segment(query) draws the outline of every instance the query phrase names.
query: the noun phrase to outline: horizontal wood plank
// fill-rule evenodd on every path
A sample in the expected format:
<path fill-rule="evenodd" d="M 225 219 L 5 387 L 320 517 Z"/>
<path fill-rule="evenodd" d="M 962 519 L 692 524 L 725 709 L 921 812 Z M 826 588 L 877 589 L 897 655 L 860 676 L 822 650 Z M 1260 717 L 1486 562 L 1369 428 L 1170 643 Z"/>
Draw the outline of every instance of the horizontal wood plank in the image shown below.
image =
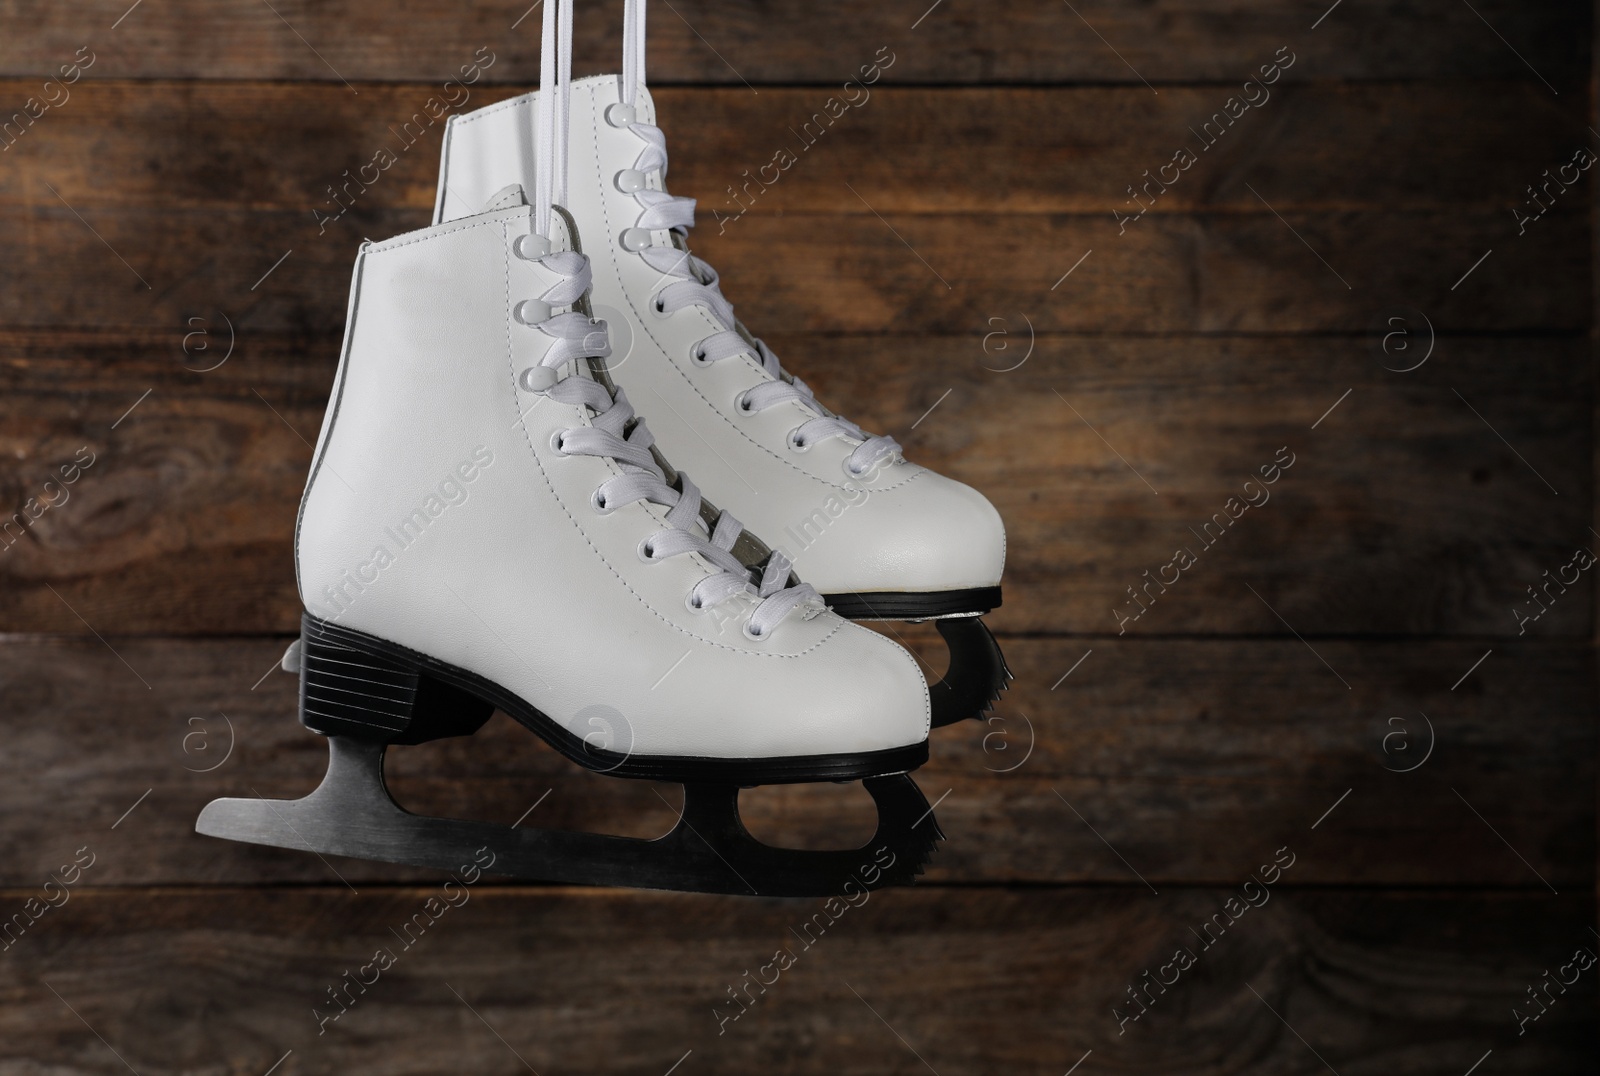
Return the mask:
<path fill-rule="evenodd" d="M 857 420 L 903 439 L 910 457 L 960 478 L 991 496 L 1008 525 L 1007 606 L 994 620 L 1010 630 L 1100 633 L 1285 633 L 1277 611 L 1301 634 L 1586 635 L 1592 630 L 1591 585 L 1568 566 L 1579 548 L 1593 549 L 1587 419 L 1595 401 L 1583 342 L 1508 342 L 1436 337 L 1415 310 L 1375 320 L 1399 337 L 1387 356 L 1377 330 L 1364 339 L 1147 339 L 1030 335 L 1026 306 L 998 312 L 968 339 L 930 341 L 899 364 L 869 338 L 800 337 L 774 343 L 826 401 L 848 401 Z M 1257 510 L 1250 507 L 1222 540 L 1217 516 L 1284 448 L 1294 460 Z M 1384 368 L 1418 360 L 1431 345 L 1432 358 L 1408 374 Z M 1178 572 L 1180 549 L 1203 563 Z"/>
<path fill-rule="evenodd" d="M 1393 0 L 1329 14 L 1315 3 L 1284 4 L 1265 0 L 1175 0 L 1131 5 L 1092 0 L 1073 5 L 1019 5 L 1006 8 L 1003 19 L 977 0 L 859 6 L 836 0 L 800 5 L 732 0 L 677 0 L 653 6 L 650 18 L 650 77 L 656 81 L 751 85 L 843 82 L 884 48 L 894 61 L 884 77 L 917 82 L 1105 82 L 1244 81 L 1284 47 L 1295 56 L 1296 75 L 1335 79 L 1407 79 L 1495 74 L 1560 83 L 1583 78 L 1589 52 L 1591 13 L 1586 5 L 1482 0 L 1473 5 L 1418 6 Z M 88 42 L 97 58 L 89 77 L 267 78 L 359 83 L 372 80 L 440 81 L 453 76 L 482 49 L 494 59 L 483 80 L 529 82 L 537 79 L 540 15 L 519 0 L 492 0 L 467 7 L 439 8 L 417 0 L 378 5 L 357 0 L 283 0 L 272 5 L 214 5 L 201 0 L 180 0 L 130 12 L 120 0 L 95 0 L 69 10 L 43 0 L 13 0 L 6 8 L 14 32 L 0 42 L 0 73 L 44 76 Z M 621 3 L 581 12 L 574 26 L 574 67 L 580 73 L 618 70 L 621 52 Z"/>
<path fill-rule="evenodd" d="M 0 959 L 0 1066 L 74 1076 L 134 1069 L 145 1076 L 194 1072 L 361 1073 L 665 1072 L 676 1062 L 691 1072 L 971 1073 L 1064 1072 L 1077 1061 L 1093 1072 L 1260 1076 L 1318 1072 L 1458 1075 L 1493 1051 L 1493 1072 L 1555 1076 L 1593 1071 L 1595 977 L 1570 965 L 1578 949 L 1594 950 L 1588 895 L 1300 892 L 1280 882 L 1205 949 L 1191 931 L 1242 906 L 1237 889 L 885 892 L 853 905 L 668 895 L 443 888 L 75 892 Z M 1526 990 L 1566 964 L 1567 987 L 1519 1039 L 1516 1008 L 1529 1008 Z M 1250 848 L 1233 854 L 1240 886 L 1273 850 Z M 102 840 L 94 872 L 126 853 Z M 1316 833 L 1282 854 L 1313 859 Z M 8 910 L 32 891 L 0 892 Z M 1130 988 L 1148 999 L 1137 1021 Z"/>
<path fill-rule="evenodd" d="M 1548 182 L 1580 149 L 1591 145 L 1580 96 L 1559 99 L 1519 78 L 1458 83 L 1277 84 L 1251 96 L 1258 103 L 1235 120 L 1225 110 L 1233 87 L 1175 86 L 1154 97 L 1143 88 L 874 88 L 836 118 L 827 110 L 828 88 L 770 87 L 756 97 L 741 89 L 663 88 L 656 96 L 659 117 L 669 137 L 671 188 L 698 199 L 703 233 L 737 228 L 740 213 L 1075 213 L 1164 214 L 1206 211 L 1265 214 L 1258 190 L 1282 213 L 1469 208 L 1503 214 L 1528 201 L 1527 185 Z M 374 84 L 355 97 L 336 84 L 135 82 L 80 83 L 67 101 L 15 136 L 0 174 L 0 205 L 61 209 L 53 190 L 80 212 L 181 208 L 338 211 L 327 193 L 368 165 L 357 208 L 433 210 L 443 122 L 427 109 L 429 87 Z M 520 87 L 477 87 L 449 111 L 461 114 L 506 98 Z M 1583 178 L 1574 190 L 1540 196 L 1568 210 L 1582 204 Z M 25 96 L 35 87 L 25 80 L 0 81 L 0 101 Z M 381 172 L 369 164 L 384 149 L 396 160 Z"/>
<path fill-rule="evenodd" d="M 798 335 L 769 338 L 790 367 L 863 425 L 901 438 L 910 457 L 978 487 L 997 504 L 1010 533 L 1005 606 L 991 619 L 1003 631 L 1154 635 L 1228 632 L 1319 635 L 1587 636 L 1592 627 L 1590 574 L 1565 572 L 1579 546 L 1589 548 L 1591 377 L 1582 340 L 1433 338 L 1434 357 L 1410 374 L 1381 368 L 1379 338 L 1123 338 L 1030 334 L 1026 307 L 1006 305 L 959 337 Z M 293 522 L 337 361 L 338 339 L 261 334 L 239 319 L 232 357 L 224 313 L 200 310 L 195 323 L 127 339 L 117 333 L 12 332 L 0 338 L 0 484 L 8 514 L 63 493 L 43 484 L 87 446 L 96 462 L 0 556 L 0 613 L 11 630 L 81 632 L 82 618 L 103 633 L 295 632 L 299 627 L 291 548 Z M 1246 487 L 1286 447 L 1295 463 L 1219 538 Z M 809 507 L 769 541 L 798 553 Z M 1430 344 L 1427 324 L 1410 314 L 1406 339 L 1419 357 Z M 697 469 L 695 479 L 712 495 L 730 476 Z M 1186 549 L 1200 562 L 1180 573 L 1169 565 Z"/>
<path fill-rule="evenodd" d="M 1108 215 L 748 215 L 722 235 L 697 235 L 697 251 L 722 272 L 725 292 L 757 333 L 832 332 L 969 332 L 986 317 L 1021 307 L 1039 331 L 1254 333 L 1362 332 L 1380 310 L 1398 302 L 1425 308 L 1436 324 L 1458 332 L 1577 332 L 1591 323 L 1586 215 L 1554 212 L 1521 237 L 1510 211 L 1364 212 L 1346 213 L 1149 215 L 1121 233 Z M 172 328 L 202 310 L 221 306 L 256 331 L 334 334 L 343 328 L 352 262 L 362 234 L 385 238 L 427 224 L 427 214 L 409 210 L 353 211 L 321 237 L 307 214 L 278 211 L 133 210 L 79 215 L 63 204 L 0 211 L 0 260 L 13 267 L 12 286 L 0 295 L 0 321 L 16 327 Z"/>
<path fill-rule="evenodd" d="M 1487 659 L 1482 641 L 1404 643 L 1276 640 L 1206 641 L 1002 638 L 1016 681 L 992 720 L 937 732 L 931 762 L 916 774 L 947 834 L 925 877 L 936 883 L 1229 884 L 1259 851 L 1317 839 L 1294 872 L 1296 884 L 1473 885 L 1588 891 L 1593 883 L 1596 728 L 1593 655 L 1584 643 L 1496 643 Z M 311 791 L 326 770 L 326 745 L 295 720 L 296 677 L 272 671 L 287 639 L 167 640 L 74 638 L 8 637 L 0 646 L 0 683 L 13 713 L 0 784 L 0 885 L 21 886 L 55 868 L 61 851 L 88 842 L 114 851 L 93 877 L 97 885 L 337 883 L 429 879 L 434 872 L 236 844 L 192 833 L 199 808 L 218 795 L 297 797 Z M 675 786 L 607 778 L 577 769 L 503 715 L 475 736 L 390 751 L 388 775 L 398 802 L 419 813 L 512 822 L 540 803 L 527 824 L 650 837 L 669 830 L 682 792 Z M 871 838 L 872 808 L 860 786 L 820 785 L 760 787 L 743 795 L 744 816 L 758 837 L 789 847 L 845 846 Z M 937 676 L 944 659 L 930 632 L 899 626 L 895 635 L 916 647 Z"/>

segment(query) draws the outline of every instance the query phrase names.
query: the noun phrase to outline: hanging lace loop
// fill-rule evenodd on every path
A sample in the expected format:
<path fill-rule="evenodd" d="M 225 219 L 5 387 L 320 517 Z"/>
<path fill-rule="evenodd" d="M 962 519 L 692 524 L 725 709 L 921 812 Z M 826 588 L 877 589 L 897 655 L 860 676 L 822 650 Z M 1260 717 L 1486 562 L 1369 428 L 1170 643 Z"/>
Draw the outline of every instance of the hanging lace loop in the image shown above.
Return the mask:
<path fill-rule="evenodd" d="M 646 37 L 646 4 L 641 0 L 626 0 L 624 15 L 624 50 L 621 101 L 630 108 L 636 104 L 637 88 L 645 83 Z"/>

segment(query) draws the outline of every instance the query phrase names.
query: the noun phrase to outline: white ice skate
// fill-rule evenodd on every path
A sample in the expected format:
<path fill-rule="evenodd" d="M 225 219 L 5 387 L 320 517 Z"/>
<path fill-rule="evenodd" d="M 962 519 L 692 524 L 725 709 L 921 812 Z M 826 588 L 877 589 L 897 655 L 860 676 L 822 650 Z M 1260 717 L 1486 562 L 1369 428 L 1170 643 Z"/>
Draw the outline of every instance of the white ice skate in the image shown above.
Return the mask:
<path fill-rule="evenodd" d="M 307 610 L 297 651 L 303 723 L 329 737 L 332 760 L 324 785 L 302 801 L 216 800 L 203 811 L 196 829 L 214 836 L 341 855 L 453 868 L 477 847 L 493 850 L 496 871 L 554 881 L 768 895 L 834 894 L 852 876 L 874 885 L 910 882 L 931 852 L 939 830 L 908 772 L 926 760 L 930 699 L 914 659 L 900 647 L 826 610 L 812 587 L 792 584 L 787 564 L 702 499 L 694 484 L 652 449 L 652 434 L 605 372 L 606 335 L 585 302 L 591 270 L 560 199 L 560 169 L 538 174 L 532 207 L 514 184 L 468 218 L 363 246 L 355 266 L 345 345 L 295 531 L 298 580 Z M 684 816 L 670 835 L 654 841 L 419 817 L 400 810 L 382 785 L 384 748 L 475 732 L 498 706 L 575 762 L 615 776 L 681 781 L 686 785 Z M 763 783 L 863 779 L 879 806 L 879 832 L 864 849 L 833 852 L 775 849 L 754 841 L 737 819 L 737 787 Z M 551 41 L 570 19 L 547 0 L 543 100 L 553 105 Z M 545 146 L 560 144 L 559 113 L 539 124 Z"/>
<path fill-rule="evenodd" d="M 695 201 L 666 192 L 667 149 L 644 78 L 644 0 L 627 0 L 623 74 L 584 78 L 572 84 L 571 209 L 592 261 L 594 303 L 613 324 L 613 340 L 629 341 L 612 362 L 612 373 L 646 412 L 665 453 L 705 481 L 714 496 L 756 533 L 790 555 L 799 578 L 817 587 L 832 610 L 854 619 L 933 619 L 951 650 L 949 673 L 930 690 L 935 727 L 986 712 L 1010 678 L 999 649 L 980 616 L 1000 604 L 1005 535 L 999 515 L 981 493 L 904 459 L 894 439 L 870 434 L 824 407 L 734 315 L 712 267 L 687 252 Z M 440 223 L 477 211 L 487 195 L 509 183 L 528 183 L 540 164 L 534 132 L 539 95 L 532 93 L 450 119 L 445 135 L 435 218 Z"/>

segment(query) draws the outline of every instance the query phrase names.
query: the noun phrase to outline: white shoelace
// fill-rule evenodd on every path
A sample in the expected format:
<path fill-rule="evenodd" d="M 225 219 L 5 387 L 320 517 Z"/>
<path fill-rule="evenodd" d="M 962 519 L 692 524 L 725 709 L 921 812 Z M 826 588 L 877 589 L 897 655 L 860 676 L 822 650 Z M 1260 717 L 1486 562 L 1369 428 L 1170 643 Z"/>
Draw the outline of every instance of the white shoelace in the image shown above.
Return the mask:
<path fill-rule="evenodd" d="M 808 584 L 788 586 L 791 564 L 780 552 L 771 552 L 759 583 L 732 551 L 744 528 L 729 512 L 723 510 L 709 532 L 701 516 L 702 495 L 686 474 L 678 473 L 679 489 L 671 486 L 651 450 L 654 438 L 619 388 L 614 395 L 600 382 L 578 374 L 559 379 L 540 392 L 559 402 L 585 406 L 591 413 L 591 425 L 560 431 L 554 445 L 562 454 L 611 458 L 623 470 L 596 489 L 592 502 L 596 511 L 607 514 L 639 500 L 665 507 L 667 525 L 640 544 L 640 557 L 651 562 L 693 553 L 718 571 L 697 582 L 686 599 L 690 609 L 706 610 L 743 593 L 760 600 L 743 631 L 751 639 L 765 638 L 792 610 L 808 602 L 816 612 L 823 608 L 819 594 Z M 541 236 L 549 237 L 553 208 L 565 198 L 566 101 L 570 79 L 571 0 L 546 0 L 543 28 L 538 133 L 540 140 L 535 188 L 535 226 Z M 592 275 L 588 257 L 566 250 L 533 259 L 560 279 L 535 300 L 549 308 L 569 308 L 529 324 L 553 341 L 538 366 L 555 372 L 575 360 L 610 355 L 603 323 L 593 322 L 574 306 L 589 289 Z M 558 107 L 552 94 L 558 79 L 561 98 Z"/>
<path fill-rule="evenodd" d="M 822 406 L 805 382 L 784 371 L 774 352 L 735 318 L 732 305 L 720 291 L 718 274 L 709 264 L 676 246 L 651 246 L 650 232 L 673 231 L 687 247 L 687 231 L 694 226 L 695 199 L 671 195 L 664 190 L 641 189 L 631 195 L 641 208 L 631 236 L 625 236 L 624 246 L 636 252 L 652 269 L 674 281 L 658 291 L 653 299 L 657 312 L 670 313 L 691 305 L 702 305 L 723 328 L 697 343 L 694 358 L 708 364 L 744 354 L 755 358 L 772 380 L 742 393 L 737 406 L 748 415 L 791 401 L 800 404 L 815 416 L 789 432 L 789 445 L 799 451 L 828 438 L 839 437 L 858 443 L 844 464 L 851 477 L 862 478 L 881 462 L 900 458 L 901 447 L 892 437 L 868 434 L 854 423 Z M 646 0 L 625 0 L 624 47 L 621 102 L 630 113 L 636 109 L 638 89 L 645 84 Z M 663 184 L 668 168 L 665 134 L 659 127 L 633 119 L 625 126 L 645 143 L 632 168 L 640 174 L 658 172 Z"/>
<path fill-rule="evenodd" d="M 539 235 L 549 237 L 552 204 L 567 204 L 567 161 L 571 70 L 572 0 L 548 0 L 542 18 L 540 88 L 536 111 L 536 135 L 539 147 L 535 170 L 535 227 Z M 559 85 L 559 102 L 552 92 Z"/>

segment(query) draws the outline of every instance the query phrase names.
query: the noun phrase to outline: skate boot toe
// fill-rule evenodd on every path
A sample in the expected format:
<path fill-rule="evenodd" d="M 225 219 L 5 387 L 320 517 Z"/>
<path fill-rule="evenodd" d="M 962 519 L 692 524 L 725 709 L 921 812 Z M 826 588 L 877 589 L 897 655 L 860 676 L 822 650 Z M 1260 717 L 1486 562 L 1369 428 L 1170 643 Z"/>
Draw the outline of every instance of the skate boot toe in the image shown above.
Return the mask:
<path fill-rule="evenodd" d="M 803 755 L 819 750 L 863 752 L 885 751 L 926 742 L 930 725 L 928 685 L 915 658 L 904 647 L 870 630 L 845 621 L 816 655 L 817 674 L 826 676 L 831 690 L 825 705 L 817 705 L 815 682 L 800 687 L 795 698 L 811 700 L 795 706 L 789 726 Z"/>
<path fill-rule="evenodd" d="M 860 503 L 833 516 L 826 510 L 812 514 L 782 535 L 801 548 L 792 555 L 798 574 L 825 595 L 888 592 L 924 593 L 999 587 L 1005 556 L 1005 528 L 998 513 L 983 494 L 966 485 L 916 465 L 902 464 L 882 470 L 872 484 L 863 487 Z M 900 468 L 915 468 L 911 475 L 896 480 Z"/>

